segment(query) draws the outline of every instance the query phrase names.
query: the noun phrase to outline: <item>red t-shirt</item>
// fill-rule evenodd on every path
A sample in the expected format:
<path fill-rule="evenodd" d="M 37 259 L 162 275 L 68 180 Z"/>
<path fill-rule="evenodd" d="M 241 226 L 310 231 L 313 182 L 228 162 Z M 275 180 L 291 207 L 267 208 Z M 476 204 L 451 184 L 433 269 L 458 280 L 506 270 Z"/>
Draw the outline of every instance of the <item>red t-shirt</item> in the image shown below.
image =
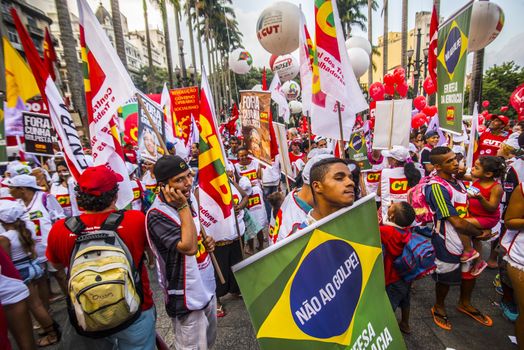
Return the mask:
<path fill-rule="evenodd" d="M 488 130 L 481 134 L 478 141 L 478 146 L 476 154 L 475 152 L 474 160 L 479 159 L 477 158 L 484 155 L 491 156 L 496 156 L 502 142 L 508 138 L 508 132 L 503 132 L 497 136 L 493 134 Z"/>
<path fill-rule="evenodd" d="M 388 285 L 398 281 L 401 279 L 396 270 L 394 269 L 393 264 L 394 259 L 401 255 L 405 245 L 409 241 L 410 235 L 408 229 L 402 229 L 391 226 L 383 225 L 380 228 L 381 239 L 384 249 L 384 266 L 386 285 Z"/>
<path fill-rule="evenodd" d="M 145 216 L 142 212 L 134 210 L 127 210 L 119 227 L 117 232 L 128 248 L 133 258 L 135 266 L 138 267 L 147 246 L 147 241 L 145 227 Z M 65 227 L 65 218 L 56 222 L 52 227 L 48 237 L 48 245 L 46 255 L 50 262 L 59 264 L 68 267 L 70 263 L 70 258 L 77 236 Z M 100 214 L 84 214 L 80 215 L 80 219 L 86 226 L 86 231 L 91 231 L 99 229 L 112 211 L 108 211 Z M 153 305 L 152 293 L 151 290 L 147 270 L 145 262 L 142 265 L 142 279 L 144 299 L 142 306 L 142 310 L 150 309 Z"/>

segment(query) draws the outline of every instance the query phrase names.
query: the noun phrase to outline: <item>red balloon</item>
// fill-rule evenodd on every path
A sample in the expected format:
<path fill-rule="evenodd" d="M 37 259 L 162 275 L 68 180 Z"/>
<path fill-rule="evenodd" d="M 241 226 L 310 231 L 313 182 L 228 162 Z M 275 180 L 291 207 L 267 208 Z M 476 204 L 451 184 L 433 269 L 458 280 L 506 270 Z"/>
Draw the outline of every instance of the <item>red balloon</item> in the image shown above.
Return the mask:
<path fill-rule="evenodd" d="M 505 112 L 510 108 L 507 106 L 501 106 L 500 110 L 503 114 Z"/>
<path fill-rule="evenodd" d="M 432 78 L 428 76 L 425 80 L 423 84 L 424 92 L 425 90 L 426 94 L 430 95 L 434 94 L 437 90 L 437 88 Z"/>
<path fill-rule="evenodd" d="M 488 100 L 484 100 L 482 103 L 482 105 L 484 108 L 488 108 L 490 104 L 490 103 Z"/>
<path fill-rule="evenodd" d="M 384 98 L 385 89 L 383 84 L 380 82 L 374 82 L 374 83 L 370 85 L 369 90 L 370 97 L 375 101 L 382 101 Z"/>
<path fill-rule="evenodd" d="M 395 78 L 393 74 L 389 73 L 388 73 L 384 75 L 384 84 L 389 85 L 391 85 L 395 83 Z"/>
<path fill-rule="evenodd" d="M 416 113 L 412 118 L 411 125 L 413 129 L 417 129 L 424 125 L 426 122 L 426 115 L 423 113 Z"/>
<path fill-rule="evenodd" d="M 494 114 L 488 114 L 485 119 L 489 121 L 492 119 L 493 115 Z"/>
<path fill-rule="evenodd" d="M 433 105 L 434 106 L 430 106 L 430 114 L 427 115 L 432 116 L 433 116 L 437 114 L 438 110 L 437 106 Z"/>
<path fill-rule="evenodd" d="M 519 122 L 524 120 L 524 115 L 520 115 L 519 114 L 518 119 Z"/>
<path fill-rule="evenodd" d="M 483 110 L 485 111 L 482 111 L 481 115 L 485 117 L 487 117 L 489 114 L 488 110 Z"/>
<path fill-rule="evenodd" d="M 395 82 L 400 85 L 404 83 L 405 81 L 405 69 L 401 67 L 399 67 L 394 70 L 393 75 L 395 79 Z"/>
<path fill-rule="evenodd" d="M 420 95 L 422 96 L 418 96 L 413 100 L 413 104 L 416 109 L 420 111 L 422 111 L 426 105 L 427 103 L 425 96 Z"/>
<path fill-rule="evenodd" d="M 392 95 L 390 96 L 394 95 L 395 89 L 394 85 L 392 84 L 387 84 L 383 87 L 385 88 L 385 93 L 388 95 Z"/>
<path fill-rule="evenodd" d="M 433 109 L 431 108 L 432 106 L 427 105 L 423 108 L 422 112 L 427 115 L 432 117 L 436 113 L 433 113 Z"/>
<path fill-rule="evenodd" d="M 518 112 L 519 112 L 519 115 L 523 115 L 518 111 L 521 110 L 519 109 L 524 107 L 524 83 L 520 85 L 515 89 L 510 97 L 510 102 L 514 109 Z"/>
<path fill-rule="evenodd" d="M 479 125 L 483 125 L 485 120 L 485 118 L 481 115 L 479 115 L 478 118 L 478 123 Z"/>
<path fill-rule="evenodd" d="M 273 69 L 273 67 L 274 63 L 279 56 L 277 55 L 272 54 L 269 60 L 269 66 L 272 71 Z"/>
<path fill-rule="evenodd" d="M 397 85 L 397 89 L 396 89 L 398 93 L 401 97 L 406 97 L 407 95 L 408 89 L 409 89 L 407 84 L 403 79 L 402 83 Z"/>

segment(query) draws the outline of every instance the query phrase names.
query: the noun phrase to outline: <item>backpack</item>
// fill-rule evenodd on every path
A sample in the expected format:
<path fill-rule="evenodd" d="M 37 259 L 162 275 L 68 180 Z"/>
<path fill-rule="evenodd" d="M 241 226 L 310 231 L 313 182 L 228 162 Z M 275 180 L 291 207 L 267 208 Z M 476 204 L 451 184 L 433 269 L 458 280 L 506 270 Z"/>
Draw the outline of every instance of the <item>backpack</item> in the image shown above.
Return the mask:
<path fill-rule="evenodd" d="M 435 260 L 435 254 L 434 247 L 428 239 L 420 235 L 413 233 L 409 233 L 410 237 L 408 241 L 405 245 L 401 255 L 394 259 L 393 266 L 403 280 L 409 282 L 423 277 L 431 273 L 436 269 Z"/>
<path fill-rule="evenodd" d="M 448 190 L 451 195 L 452 189 L 450 185 L 443 179 L 437 176 L 428 175 L 430 176 L 423 177 L 417 185 L 408 190 L 407 198 L 407 202 L 412 206 L 415 212 L 416 216 L 415 221 L 423 225 L 433 222 L 434 214 L 428 204 L 426 200 L 425 193 L 425 187 L 434 183 L 438 183 L 444 186 Z"/>
<path fill-rule="evenodd" d="M 127 247 L 116 231 L 124 216 L 124 212 L 120 211 L 110 214 L 98 231 L 86 232 L 84 223 L 77 217 L 72 217 L 66 220 L 65 225 L 68 229 L 78 235 L 71 256 L 67 279 L 68 283 L 67 303 L 69 316 L 72 324 L 80 335 L 96 338 L 105 337 L 125 329 L 130 325 L 140 316 L 143 297 L 142 285 L 140 271 L 142 270 L 143 258 L 137 270 L 134 265 L 132 256 Z"/>

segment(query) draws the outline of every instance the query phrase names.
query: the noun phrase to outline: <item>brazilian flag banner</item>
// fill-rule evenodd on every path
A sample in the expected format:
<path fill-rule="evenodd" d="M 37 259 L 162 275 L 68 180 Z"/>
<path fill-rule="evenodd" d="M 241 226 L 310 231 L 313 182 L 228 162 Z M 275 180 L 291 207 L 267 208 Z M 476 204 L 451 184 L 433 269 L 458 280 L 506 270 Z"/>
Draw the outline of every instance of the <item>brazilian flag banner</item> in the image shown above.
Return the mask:
<path fill-rule="evenodd" d="M 359 350 L 368 349 L 402 349 L 406 348 L 385 290 L 383 261 L 374 193 L 356 202 L 353 206 L 334 213 L 234 266 L 233 270 L 237 279 L 261 349 L 314 350 L 341 349 Z"/>
<path fill-rule="evenodd" d="M 438 108 L 439 122 L 440 128 L 453 134 L 462 135 L 463 100 L 464 96 L 466 64 L 468 49 L 468 40 L 471 14 L 473 1 L 471 1 L 452 16 L 439 27 L 438 32 L 437 66 Z"/>
<path fill-rule="evenodd" d="M 349 142 L 348 153 L 350 159 L 358 163 L 361 170 L 368 170 L 373 169 L 369 161 L 365 138 L 363 130 L 358 130 L 353 132 L 352 133 Z"/>

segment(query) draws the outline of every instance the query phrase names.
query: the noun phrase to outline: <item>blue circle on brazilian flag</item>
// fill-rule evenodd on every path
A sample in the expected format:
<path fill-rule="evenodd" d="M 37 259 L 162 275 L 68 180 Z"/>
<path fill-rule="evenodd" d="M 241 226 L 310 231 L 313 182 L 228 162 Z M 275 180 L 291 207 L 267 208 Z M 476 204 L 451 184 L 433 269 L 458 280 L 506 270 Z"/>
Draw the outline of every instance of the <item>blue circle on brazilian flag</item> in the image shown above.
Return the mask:
<path fill-rule="evenodd" d="M 458 27 L 453 27 L 450 31 L 446 40 L 444 56 L 448 73 L 451 74 L 453 73 L 460 59 L 462 43 L 462 38 L 460 30 Z"/>
<path fill-rule="evenodd" d="M 325 339 L 344 334 L 351 323 L 361 294 L 363 275 L 360 260 L 356 251 L 349 243 L 341 240 L 329 240 L 315 247 L 303 260 L 293 280 L 290 291 L 290 305 L 292 314 L 297 326 L 305 333 L 312 337 Z"/>

